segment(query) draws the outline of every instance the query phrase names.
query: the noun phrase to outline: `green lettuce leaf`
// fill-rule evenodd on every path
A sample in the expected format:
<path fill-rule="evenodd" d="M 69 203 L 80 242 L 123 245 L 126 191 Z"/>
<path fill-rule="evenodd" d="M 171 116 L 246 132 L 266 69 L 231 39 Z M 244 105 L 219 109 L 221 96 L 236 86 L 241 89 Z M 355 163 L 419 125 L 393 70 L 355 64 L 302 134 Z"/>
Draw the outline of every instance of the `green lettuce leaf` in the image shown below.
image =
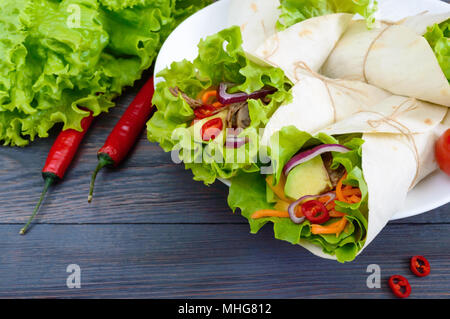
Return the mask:
<path fill-rule="evenodd" d="M 372 26 L 375 20 L 374 15 L 378 8 L 377 1 L 371 0 L 281 0 L 281 14 L 277 23 L 278 30 L 283 30 L 292 25 L 310 18 L 335 13 L 346 13 L 359 14 L 365 18 L 369 27 Z"/>
<path fill-rule="evenodd" d="M 262 209 L 273 209 L 274 204 L 267 201 L 265 176 L 259 172 L 249 173 L 240 173 L 232 179 L 228 200 L 228 204 L 233 211 L 240 209 L 242 215 L 248 220 L 251 233 L 257 233 L 266 223 L 272 223 L 275 238 L 286 241 L 292 244 L 298 244 L 302 241 L 310 242 L 322 248 L 323 252 L 335 256 L 339 262 L 346 262 L 354 260 L 358 252 L 364 245 L 367 230 L 368 208 L 368 192 L 367 185 L 364 180 L 361 164 L 361 157 L 363 140 L 357 135 L 330 136 L 323 134 L 312 136 L 308 133 L 299 131 L 293 126 L 282 128 L 278 139 L 271 137 L 271 158 L 278 161 L 274 165 L 274 175 L 279 173 L 286 162 L 301 149 L 308 148 L 318 144 L 338 143 L 348 147 L 352 151 L 345 153 L 333 153 L 333 166 L 337 167 L 340 163 L 346 168 L 348 175 L 344 183 L 361 188 L 362 198 L 361 202 L 353 204 L 336 201 L 336 210 L 346 213 L 349 222 L 344 230 L 339 236 L 331 235 L 315 235 L 311 233 L 309 220 L 299 224 L 295 224 L 288 218 L 280 218 L 274 217 L 258 219 L 252 219 L 251 215 L 255 212 Z M 333 218 L 324 225 L 337 221 Z"/>
<path fill-rule="evenodd" d="M 199 51 L 198 57 L 192 62 L 186 60 L 175 62 L 168 68 L 156 75 L 165 80 L 157 84 L 153 100 L 158 110 L 148 123 L 148 137 L 151 142 L 157 142 L 166 152 L 179 151 L 179 157 L 184 161 L 186 169 L 191 169 L 194 175 L 194 179 L 209 184 L 213 183 L 216 178 L 230 178 L 236 175 L 238 171 L 254 172 L 259 170 L 258 147 L 258 128 L 264 127 L 271 115 L 282 103 L 291 99 L 290 89 L 292 85 L 279 68 L 260 66 L 248 59 L 242 48 L 242 39 L 239 27 L 231 27 L 200 41 L 198 45 Z M 212 86 L 216 86 L 221 82 L 231 82 L 237 85 L 235 89 L 243 92 L 250 93 L 267 86 L 275 87 L 278 91 L 268 97 L 272 99 L 267 105 L 260 100 L 249 100 L 249 113 L 251 120 L 251 125 L 240 134 L 254 142 L 236 149 L 225 148 L 222 143 L 214 141 L 207 143 L 194 141 L 194 136 L 189 132 L 189 127 L 194 117 L 194 112 L 181 96 L 174 97 L 169 89 L 176 87 L 191 97 L 195 97 L 202 91 Z"/>
<path fill-rule="evenodd" d="M 432 48 L 443 71 L 447 79 L 450 81 L 450 19 L 440 24 L 436 24 L 428 28 L 427 32 L 424 36 L 427 40 Z"/>
<path fill-rule="evenodd" d="M 57 123 L 63 123 L 63 129 L 72 129 L 81 130 L 80 121 L 89 114 L 86 109 L 92 111 L 96 116 L 114 106 L 113 99 L 122 93 L 124 87 L 132 85 L 152 63 L 164 40 L 175 27 L 188 15 L 212 1 L 206 0 L 179 1 L 171 0 L 144 1 L 84 0 L 1 0 L 0 5 L 0 141 L 5 145 L 24 146 L 37 137 L 47 137 L 50 129 Z"/>

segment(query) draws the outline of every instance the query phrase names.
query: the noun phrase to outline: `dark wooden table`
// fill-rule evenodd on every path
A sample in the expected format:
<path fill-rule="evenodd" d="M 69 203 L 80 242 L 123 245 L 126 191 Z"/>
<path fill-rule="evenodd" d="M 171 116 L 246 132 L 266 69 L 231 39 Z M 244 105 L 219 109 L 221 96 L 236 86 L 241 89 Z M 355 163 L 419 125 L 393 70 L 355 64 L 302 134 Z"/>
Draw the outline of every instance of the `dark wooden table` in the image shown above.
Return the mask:
<path fill-rule="evenodd" d="M 38 140 L 25 149 L 0 147 L 0 298 L 29 297 L 64 298 L 73 297 L 96 298 L 393 298 L 386 282 L 390 275 L 399 274 L 408 278 L 413 288 L 411 298 L 450 298 L 450 204 L 425 214 L 389 223 L 369 247 L 352 263 L 343 264 L 315 257 L 302 248 L 273 239 L 272 229 L 268 226 L 257 235 L 251 235 L 244 219 L 238 214 L 232 214 L 226 203 L 227 187 L 219 182 L 209 187 L 193 180 L 190 172 L 171 162 L 170 155 L 163 152 L 157 145 L 149 143 L 144 132 L 128 160 L 116 170 L 106 170 L 98 175 L 94 202 L 87 204 L 87 195 L 90 175 L 96 164 L 96 153 L 143 81 L 117 101 L 119 106 L 95 121 L 63 183 L 53 188 L 44 203 L 34 226 L 25 237 L 17 234 L 37 201 L 43 185 L 40 172 L 48 151 L 57 134 L 56 128 L 50 138 Z M 414 277 L 408 269 L 409 256 L 423 254 L 431 261 L 432 274 L 425 278 Z M 69 264 L 78 264 L 81 269 L 81 288 L 69 289 L 66 284 Z M 381 288 L 368 289 L 366 282 L 368 276 L 367 267 L 372 264 L 380 265 L 381 273 Z"/>

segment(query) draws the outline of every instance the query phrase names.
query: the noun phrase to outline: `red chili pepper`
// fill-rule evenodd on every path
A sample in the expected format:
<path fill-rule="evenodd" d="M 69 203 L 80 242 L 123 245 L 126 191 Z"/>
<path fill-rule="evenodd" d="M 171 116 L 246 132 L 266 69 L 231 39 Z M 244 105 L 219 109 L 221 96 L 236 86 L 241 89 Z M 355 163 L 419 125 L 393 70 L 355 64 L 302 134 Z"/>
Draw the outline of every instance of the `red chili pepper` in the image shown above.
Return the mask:
<path fill-rule="evenodd" d="M 214 139 L 219 135 L 223 128 L 223 122 L 221 118 L 216 118 L 207 122 L 202 126 L 201 131 L 202 140 L 205 141 L 209 141 L 212 139 Z"/>
<path fill-rule="evenodd" d="M 410 268 L 413 273 L 417 276 L 419 277 L 423 277 L 427 276 L 430 272 L 431 268 L 429 263 L 427 259 L 425 257 L 421 256 L 413 256 L 410 261 Z"/>
<path fill-rule="evenodd" d="M 311 223 L 316 224 L 322 224 L 329 220 L 330 216 L 328 211 L 324 205 L 319 201 L 315 200 L 311 200 L 306 202 L 301 205 L 301 209 L 303 214 Z"/>
<path fill-rule="evenodd" d="M 409 296 L 411 292 L 411 287 L 408 281 L 405 277 L 398 275 L 394 275 L 389 278 L 389 285 L 391 289 L 395 295 L 401 298 L 405 298 Z"/>
<path fill-rule="evenodd" d="M 82 131 L 80 132 L 73 129 L 69 129 L 61 132 L 58 136 L 49 152 L 46 162 L 42 170 L 42 175 L 44 179 L 44 188 L 40 198 L 33 212 L 26 225 L 20 230 L 20 234 L 24 235 L 38 211 L 49 188 L 57 181 L 63 179 L 66 172 L 73 159 L 82 140 L 93 120 L 92 112 L 89 116 L 82 119 L 81 124 Z"/>
<path fill-rule="evenodd" d="M 99 162 L 92 176 L 88 198 L 88 202 L 92 201 L 95 179 L 99 171 L 106 166 L 117 166 L 125 157 L 135 143 L 137 138 L 142 131 L 150 115 L 153 108 L 151 103 L 154 92 L 154 83 L 153 77 L 148 80 L 124 113 L 108 137 L 103 147 L 99 150 L 97 154 Z"/>

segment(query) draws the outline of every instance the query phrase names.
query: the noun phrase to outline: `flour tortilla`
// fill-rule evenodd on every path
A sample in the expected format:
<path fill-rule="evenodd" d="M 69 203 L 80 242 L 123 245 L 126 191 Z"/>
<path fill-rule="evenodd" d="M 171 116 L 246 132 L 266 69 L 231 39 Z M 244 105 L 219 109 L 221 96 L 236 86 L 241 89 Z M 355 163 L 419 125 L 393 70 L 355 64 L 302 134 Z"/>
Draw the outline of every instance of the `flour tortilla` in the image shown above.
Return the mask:
<path fill-rule="evenodd" d="M 438 15 L 450 11 L 450 5 L 440 0 L 378 0 L 378 11 L 374 14 L 377 20 L 393 21 L 396 22 L 406 18 L 427 15 Z M 435 23 L 439 23 L 445 20 L 440 21 L 438 20 L 430 20 L 432 24 Z M 423 24 L 420 20 L 416 20 L 419 24 Z M 424 34 L 418 32 L 418 34 Z"/>
<path fill-rule="evenodd" d="M 340 123 L 320 131 L 328 134 L 363 133 L 364 143 L 362 149 L 362 167 L 369 194 L 368 232 L 364 246 L 358 253 L 358 255 L 364 250 L 381 231 L 392 217 L 403 208 L 409 190 L 422 179 L 437 169 L 437 165 L 434 156 L 434 144 L 444 130 L 450 128 L 450 121 L 447 108 L 442 107 L 418 101 L 419 105 L 414 109 L 409 106 L 405 105 L 405 112 L 393 117 L 400 123 L 408 123 L 409 136 L 399 132 L 388 125 L 381 125 L 374 128 L 367 121 L 377 121 L 381 118 L 373 113 L 359 113 L 347 119 L 345 123 Z M 336 259 L 336 257 L 323 252 L 320 247 L 302 240 L 299 244 L 314 254 L 323 258 Z M 424 118 L 429 110 L 434 115 L 432 121 L 425 123 Z M 400 100 L 406 97 L 392 97 L 387 99 L 397 105 Z M 389 103 L 384 100 L 384 106 L 374 107 L 381 110 Z M 359 126 L 351 125 L 358 122 Z M 443 117 L 439 122 L 439 116 Z"/>
<path fill-rule="evenodd" d="M 268 145 L 270 137 L 277 131 L 281 130 L 282 127 L 292 125 L 302 131 L 313 132 L 346 118 L 353 114 L 370 108 L 392 95 L 386 91 L 362 82 L 357 81 L 337 80 L 326 78 L 311 72 L 303 70 L 304 72 L 297 72 L 296 77 L 298 81 L 292 89 L 293 99 L 291 103 L 281 106 L 272 116 L 265 128 L 261 141 L 261 145 Z"/>
<path fill-rule="evenodd" d="M 404 25 L 389 25 L 382 22 L 381 26 L 368 31 L 363 21 L 354 21 L 340 40 L 322 68 L 322 73 L 329 77 L 363 81 L 387 90 L 397 95 L 403 95 L 420 99 L 441 105 L 450 106 L 450 85 L 438 63 L 434 53 L 426 40 Z"/>
<path fill-rule="evenodd" d="M 229 11 L 227 17 L 229 26 L 234 25 L 240 26 L 243 40 L 243 49 L 247 52 L 254 53 L 259 46 L 263 43 L 265 39 L 276 33 L 276 23 L 281 12 L 279 9 L 280 4 L 279 0 L 230 0 Z"/>
<path fill-rule="evenodd" d="M 266 61 L 272 65 L 283 69 L 289 78 L 294 79 L 294 76 L 297 63 L 301 62 L 305 64 L 314 71 L 318 71 L 326 60 L 336 44 L 351 22 L 354 15 L 343 13 L 333 14 L 307 19 L 269 37 L 265 41 L 254 53 L 258 57 Z"/>
<path fill-rule="evenodd" d="M 434 158 L 434 142 L 442 131 L 442 126 L 448 126 L 448 108 L 411 98 L 400 96 L 391 96 L 380 103 L 362 112 L 357 113 L 331 126 L 323 128 L 321 131 L 331 135 L 338 134 L 343 134 L 355 132 L 359 133 L 370 134 L 382 133 L 395 135 L 407 140 L 414 150 L 416 159 L 420 163 L 416 166 L 416 170 L 410 188 L 414 187 L 421 180 L 437 168 Z"/>
<path fill-rule="evenodd" d="M 379 132 L 396 134 L 400 133 L 397 127 L 402 127 L 410 133 L 426 133 L 438 126 L 446 116 L 448 109 L 444 107 L 434 104 L 408 97 L 393 95 L 377 104 L 370 107 L 366 107 L 364 111 L 356 113 L 349 117 L 337 123 L 321 128 L 321 131 L 329 132 L 329 134 L 342 134 L 354 132 L 365 133 L 375 133 Z"/>
<path fill-rule="evenodd" d="M 450 18 L 450 5 L 448 12 L 434 14 L 430 14 L 426 12 L 417 15 L 411 16 L 397 22 L 397 24 L 400 24 L 409 28 L 415 32 L 419 35 L 424 35 L 427 31 L 428 27 L 444 22 Z"/>

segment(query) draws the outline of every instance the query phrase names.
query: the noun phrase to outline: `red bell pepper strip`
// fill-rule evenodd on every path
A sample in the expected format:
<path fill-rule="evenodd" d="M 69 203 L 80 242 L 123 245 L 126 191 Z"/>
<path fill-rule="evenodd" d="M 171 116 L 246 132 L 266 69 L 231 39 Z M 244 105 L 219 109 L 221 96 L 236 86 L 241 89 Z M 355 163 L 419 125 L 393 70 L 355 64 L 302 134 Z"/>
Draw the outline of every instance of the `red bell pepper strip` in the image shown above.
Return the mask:
<path fill-rule="evenodd" d="M 137 138 L 142 131 L 153 109 L 152 104 L 152 100 L 154 92 L 154 81 L 152 76 L 145 84 L 128 107 L 108 137 L 103 147 L 99 150 L 97 154 L 99 162 L 92 176 L 88 198 L 88 202 L 92 202 L 95 180 L 97 175 L 100 170 L 106 166 L 116 167 L 123 160 L 135 143 Z"/>
<path fill-rule="evenodd" d="M 411 292 L 411 287 L 408 281 L 405 277 L 398 275 L 394 275 L 390 277 L 388 282 L 391 289 L 396 296 L 401 298 L 405 298 L 409 296 Z"/>
<path fill-rule="evenodd" d="M 429 263 L 427 259 L 425 257 L 421 256 L 413 256 L 410 261 L 410 268 L 413 273 L 417 276 L 419 277 L 423 277 L 427 276 L 430 272 L 431 268 Z"/>
<path fill-rule="evenodd" d="M 38 211 L 49 188 L 57 181 L 63 179 L 65 174 L 75 155 L 82 140 L 93 120 L 92 112 L 89 116 L 82 119 L 81 124 L 82 132 L 73 129 L 69 129 L 61 132 L 58 136 L 49 152 L 46 162 L 42 170 L 42 175 L 44 179 L 44 188 L 40 198 L 33 212 L 26 225 L 20 230 L 20 234 L 24 235 Z"/>

